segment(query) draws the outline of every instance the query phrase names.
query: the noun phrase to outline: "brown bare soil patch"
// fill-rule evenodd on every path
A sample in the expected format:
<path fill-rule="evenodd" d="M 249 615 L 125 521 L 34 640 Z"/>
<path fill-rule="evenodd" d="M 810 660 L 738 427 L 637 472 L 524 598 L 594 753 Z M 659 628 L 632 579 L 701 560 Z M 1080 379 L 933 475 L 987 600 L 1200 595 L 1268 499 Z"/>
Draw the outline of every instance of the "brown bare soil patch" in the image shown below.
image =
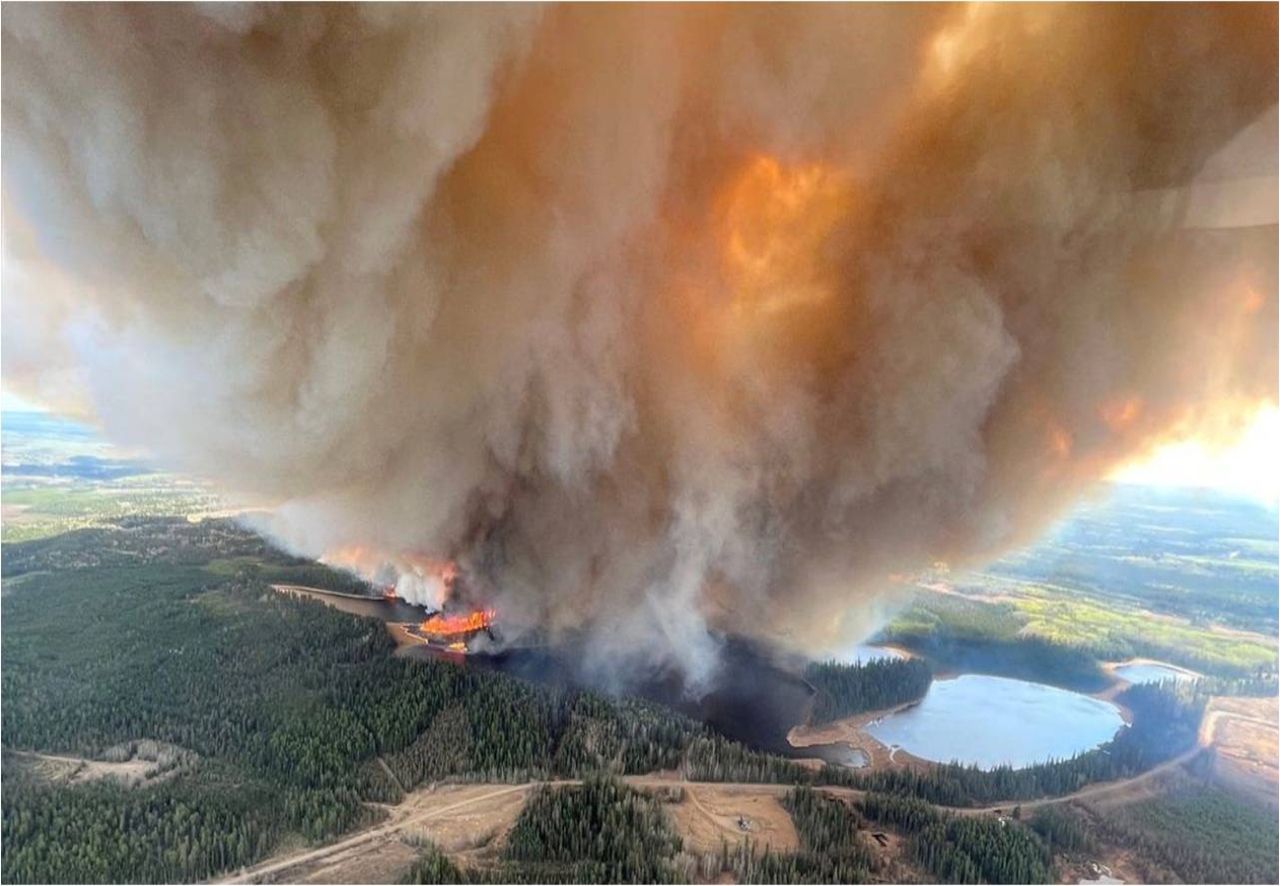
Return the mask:
<path fill-rule="evenodd" d="M 71 785 L 76 785 L 103 780 L 112 779 L 126 785 L 141 784 L 157 767 L 155 763 L 136 759 L 117 763 L 63 756 L 22 753 L 22 757 L 35 775 L 50 782 Z"/>
<path fill-rule="evenodd" d="M 1133 856 L 1130 851 L 1109 848 L 1099 852 L 1096 857 L 1086 858 L 1067 858 L 1060 856 L 1054 858 L 1060 874 L 1059 884 L 1076 884 L 1086 881 L 1095 881 L 1103 877 L 1110 877 L 1125 883 L 1140 883 L 1144 881 L 1144 876 L 1134 864 Z"/>
<path fill-rule="evenodd" d="M 899 748 L 890 748 L 864 731 L 864 727 L 887 716 L 915 705 L 917 700 L 890 708 L 866 713 L 817 726 L 804 724 L 792 728 L 787 735 L 790 746 L 802 748 L 818 745 L 843 743 L 866 754 L 869 761 L 868 770 L 890 767 L 927 767 L 928 763 Z"/>
<path fill-rule="evenodd" d="M 33 516 L 25 512 L 30 510 L 31 506 L 27 504 L 21 504 L 17 505 L 9 504 L 4 504 L 0 506 L 0 520 L 7 522 L 23 522 L 28 520 Z"/>
<path fill-rule="evenodd" d="M 1210 743 L 1215 752 L 1212 774 L 1224 787 L 1275 805 L 1280 791 L 1280 731 L 1276 723 L 1280 716 L 1280 698 L 1229 698 L 1215 697 L 1210 703 L 1201 732 L 1201 741 Z"/>
<path fill-rule="evenodd" d="M 377 846 L 376 850 L 355 848 L 335 856 L 326 863 L 315 865 L 305 872 L 291 871 L 288 882 L 320 883 L 351 883 L 390 884 L 400 882 L 418 856 L 418 849 L 406 843 L 398 840 L 389 840 Z"/>
<path fill-rule="evenodd" d="M 398 882 L 419 855 L 418 845 L 429 839 L 462 865 L 473 865 L 495 851 L 522 807 L 532 784 L 488 784 L 444 785 L 413 791 L 395 806 L 378 806 L 385 816 L 379 823 L 321 847 L 283 852 L 250 869 L 229 874 L 218 882 L 248 882 L 387 883 Z"/>
<path fill-rule="evenodd" d="M 172 775 L 195 760 L 195 755 L 180 748 L 144 740 L 126 743 L 109 749 L 104 755 L 108 759 L 92 759 L 73 756 L 14 751 L 6 758 L 38 778 L 52 783 L 76 785 L 105 780 L 114 780 L 128 787 L 157 783 Z"/>
<path fill-rule="evenodd" d="M 749 838 L 759 852 L 768 847 L 775 852 L 791 852 L 799 847 L 798 837 L 789 814 L 781 805 L 777 796 L 739 786 L 685 786 L 682 800 L 665 807 L 688 852 L 698 854 L 719 852 L 723 841 L 734 848 Z"/>
<path fill-rule="evenodd" d="M 460 853 L 473 853 L 479 849 L 496 849 L 504 843 L 506 836 L 519 814 L 527 798 L 526 791 L 486 796 L 484 792 L 493 790 L 491 785 L 465 786 L 444 795 L 451 802 L 468 799 L 474 793 L 478 800 L 448 816 L 429 819 L 406 827 L 403 832 L 410 842 L 429 841 L 451 856 Z M 464 863 L 466 858 L 455 858 Z"/>

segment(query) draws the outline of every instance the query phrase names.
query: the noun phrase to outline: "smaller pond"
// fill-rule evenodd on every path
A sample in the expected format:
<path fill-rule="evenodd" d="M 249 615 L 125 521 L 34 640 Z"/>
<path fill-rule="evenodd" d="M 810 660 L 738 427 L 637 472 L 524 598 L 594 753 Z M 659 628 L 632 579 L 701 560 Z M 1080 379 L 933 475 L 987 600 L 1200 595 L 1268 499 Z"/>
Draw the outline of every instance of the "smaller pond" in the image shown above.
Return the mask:
<path fill-rule="evenodd" d="M 957 761 L 987 769 L 1002 765 L 1023 767 L 1055 759 L 1064 759 L 1109 741 L 1124 724 L 1117 706 L 1082 694 L 1040 684 L 986 675 L 966 674 L 953 679 L 935 680 L 921 703 L 890 715 L 866 727 L 868 733 L 887 746 L 897 746 L 923 759 L 940 762 Z"/>
<path fill-rule="evenodd" d="M 1157 663 L 1136 663 L 1116 667 L 1114 671 L 1115 675 L 1133 684 L 1156 683 L 1169 680 L 1179 681 L 1196 679 L 1196 675 L 1165 665 Z"/>
<path fill-rule="evenodd" d="M 817 758 L 829 764 L 857 769 L 866 767 L 870 761 L 868 755 L 862 750 L 841 742 L 815 745 L 799 748 L 795 748 L 789 752 L 790 756 Z"/>

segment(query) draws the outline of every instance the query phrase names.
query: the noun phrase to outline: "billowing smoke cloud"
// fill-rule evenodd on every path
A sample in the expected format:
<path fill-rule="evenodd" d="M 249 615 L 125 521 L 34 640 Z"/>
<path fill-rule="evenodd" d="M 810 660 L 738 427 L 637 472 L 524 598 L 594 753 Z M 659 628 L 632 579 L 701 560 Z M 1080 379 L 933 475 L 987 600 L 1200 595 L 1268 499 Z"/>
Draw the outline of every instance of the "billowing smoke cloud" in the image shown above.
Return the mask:
<path fill-rule="evenodd" d="M 593 660 L 677 664 L 697 679 L 710 673 L 717 631 L 739 631 L 807 645 L 858 636 L 893 574 L 983 558 L 1033 536 L 1053 514 L 1115 466 L 1174 434 L 1230 433 L 1276 391 L 1275 6 L 788 7 L 72 6 L 6 6 L 3 19 L 4 373 L 9 383 L 98 418 L 116 440 L 145 446 L 238 497 L 273 504 L 272 532 L 313 556 L 360 545 L 424 596 L 451 592 L 433 570 L 393 565 L 456 559 L 466 593 L 497 605 L 504 629 L 587 630 Z"/>

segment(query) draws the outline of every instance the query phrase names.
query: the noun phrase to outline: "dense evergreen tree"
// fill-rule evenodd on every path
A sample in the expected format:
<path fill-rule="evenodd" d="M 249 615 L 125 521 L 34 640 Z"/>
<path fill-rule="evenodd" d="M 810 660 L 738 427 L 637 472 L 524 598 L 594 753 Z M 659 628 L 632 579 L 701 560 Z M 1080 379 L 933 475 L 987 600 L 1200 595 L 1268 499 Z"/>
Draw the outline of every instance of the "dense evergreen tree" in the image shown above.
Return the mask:
<path fill-rule="evenodd" d="M 791 815 L 801 844 L 798 852 L 782 854 L 767 850 L 757 856 L 746 846 L 738 854 L 733 870 L 741 883 L 854 883 L 867 882 L 874 864 L 873 856 L 859 832 L 859 819 L 845 803 L 801 786 L 791 792 L 783 799 L 783 805 Z"/>
<path fill-rule="evenodd" d="M 432 845 L 425 848 L 405 879 L 410 883 L 660 883 L 677 881 L 672 863 L 682 846 L 658 800 L 611 777 L 590 777 L 580 786 L 540 787 L 533 792 L 509 833 L 502 856 L 496 866 L 460 869 Z"/>
<path fill-rule="evenodd" d="M 232 782 L 210 765 L 140 791 L 111 782 L 91 783 L 72 789 L 50 787 L 26 775 L 13 761 L 5 761 L 3 794 L 3 879 L 7 882 L 170 882 L 199 879 L 252 862 L 270 850 L 286 825 L 267 785 L 259 781 Z"/>
<path fill-rule="evenodd" d="M 1103 749 L 1043 766 L 985 772 L 955 765 L 864 774 L 831 766 L 815 772 L 788 760 L 752 751 L 658 705 L 545 686 L 443 662 L 397 658 L 382 624 L 270 591 L 269 582 L 288 580 L 351 589 L 350 580 L 271 550 L 259 538 L 220 521 L 128 520 L 114 527 L 4 547 L 3 690 L 3 748 L 99 758 L 143 738 L 183 749 L 152 781 L 134 789 L 107 782 L 72 786 L 37 777 L 7 753 L 4 768 L 2 838 L 5 881 L 172 881 L 200 879 L 259 860 L 287 836 L 322 841 L 372 820 L 370 801 L 395 802 L 405 790 L 445 778 L 496 781 L 590 777 L 585 787 L 538 792 L 519 821 L 500 870 L 456 870 L 428 852 L 412 876 L 425 883 L 460 876 L 468 881 L 667 880 L 689 871 L 656 802 L 595 773 L 625 774 L 677 769 L 693 780 L 855 785 L 960 806 L 1071 792 L 1092 781 L 1130 776 L 1192 747 L 1207 692 L 1267 692 L 1267 680 L 1131 687 L 1122 697 L 1135 721 Z M 900 797 L 879 800 L 879 814 L 913 833 L 912 858 L 936 877 L 955 881 L 1043 879 L 1039 844 L 1020 824 L 945 816 Z M 850 882 L 876 875 L 857 831 L 857 814 L 832 798 L 801 789 L 786 798 L 802 840 L 799 853 L 740 851 L 713 862 L 752 882 Z M 844 709 L 879 702 L 928 673 L 888 668 L 826 673 Z M 1191 858 L 1168 842 L 1169 869 L 1202 875 L 1213 857 Z M 1069 826 L 1030 822 L 1055 847 L 1070 845 Z M 1144 831 L 1124 837 L 1147 847 L 1172 827 L 1154 817 Z M 1239 821 L 1205 806 L 1208 819 Z M 622 842 L 598 845 L 600 832 Z"/>
<path fill-rule="evenodd" d="M 1018 822 L 1007 818 L 990 816 L 969 816 L 941 813 L 929 804 L 915 798 L 869 793 L 858 805 L 867 819 L 892 827 L 907 837 L 907 851 L 911 859 L 943 883 L 1042 883 L 1052 881 L 1049 851 L 1037 837 Z"/>
<path fill-rule="evenodd" d="M 195 879 L 260 858 L 287 832 L 321 842 L 368 820 L 366 801 L 395 802 L 404 790 L 444 778 L 509 781 L 685 768 L 728 780 L 783 780 L 789 775 L 808 776 L 794 764 L 748 750 L 665 708 L 641 701 L 552 688 L 444 662 L 397 658 L 383 624 L 271 591 L 268 582 L 297 578 L 305 564 L 307 584 L 346 587 L 346 578 L 271 550 L 256 537 L 221 521 L 129 520 L 112 529 L 85 530 L 54 539 L 4 546 L 4 573 L 19 582 L 4 596 L 2 745 L 9 749 L 99 757 L 114 746 L 144 738 L 179 746 L 192 754 L 176 779 L 130 791 L 112 785 L 68 786 L 7 777 L 22 768 L 5 766 L 3 842 L 6 880 L 133 879 L 120 857 L 104 856 L 97 867 L 72 866 L 31 823 L 37 809 L 67 843 L 145 812 L 144 842 L 165 865 L 138 868 L 159 880 Z M 233 845 L 188 835 L 189 809 L 221 809 L 218 791 L 235 787 L 257 803 Z"/>
<path fill-rule="evenodd" d="M 1065 806 L 1043 810 L 1034 817 L 1031 825 L 1044 836 L 1056 854 L 1092 853 L 1104 846 L 1109 852 L 1124 851 L 1146 882 L 1227 883 L 1277 883 L 1280 869 L 1277 862 L 1280 838 L 1275 808 L 1243 801 L 1220 789 L 1187 779 L 1165 795 L 1127 806 L 1094 812 Z"/>
<path fill-rule="evenodd" d="M 1035 813 L 1029 820 L 1030 825 L 1054 853 L 1091 852 L 1096 847 L 1088 828 L 1079 816 L 1072 813 L 1062 806 L 1046 806 Z"/>
<path fill-rule="evenodd" d="M 551 881 L 638 883 L 668 882 L 674 879 L 670 863 L 681 847 L 681 840 L 674 834 L 658 801 L 611 778 L 590 777 L 580 786 L 535 789 L 509 835 L 505 854 L 508 861 L 537 866 L 537 873 Z"/>
<path fill-rule="evenodd" d="M 923 698 L 932 680 L 931 670 L 925 660 L 913 659 L 881 659 L 859 664 L 847 665 L 832 661 L 810 664 L 804 676 L 817 692 L 811 719 L 813 724 L 822 724 L 869 711 L 880 710 Z"/>

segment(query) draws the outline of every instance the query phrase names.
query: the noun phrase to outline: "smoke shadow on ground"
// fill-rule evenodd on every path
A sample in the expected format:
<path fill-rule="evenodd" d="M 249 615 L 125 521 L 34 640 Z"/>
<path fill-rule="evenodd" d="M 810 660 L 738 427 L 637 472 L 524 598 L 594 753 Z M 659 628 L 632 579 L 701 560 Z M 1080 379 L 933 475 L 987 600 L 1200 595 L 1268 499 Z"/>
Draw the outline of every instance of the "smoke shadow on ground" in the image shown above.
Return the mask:
<path fill-rule="evenodd" d="M 723 637 L 721 663 L 711 689 L 698 695 L 692 692 L 681 673 L 674 668 L 639 676 L 625 692 L 667 706 L 706 725 L 719 734 L 757 750 L 795 758 L 816 758 L 845 766 L 864 766 L 866 761 L 847 745 L 820 745 L 797 749 L 786 740 L 791 728 L 808 720 L 816 690 L 797 673 L 800 668 L 763 644 L 740 637 Z M 599 678 L 584 669 L 582 644 L 574 640 L 553 646 L 517 647 L 494 652 L 475 652 L 463 658 L 420 645 L 402 653 L 411 657 L 448 659 L 468 666 L 497 671 L 541 684 L 600 690 Z"/>
<path fill-rule="evenodd" d="M 605 686 L 606 676 L 589 670 L 584 636 L 550 644 L 510 646 L 493 650 L 475 650 L 466 655 L 427 644 L 401 648 L 400 655 L 426 660 L 444 660 L 457 665 L 499 672 L 540 684 L 628 694 L 661 704 L 705 724 L 718 734 L 757 750 L 794 758 L 815 758 L 842 766 L 859 767 L 867 764 L 863 753 L 844 744 L 816 745 L 796 749 L 786 739 L 791 728 L 809 720 L 816 690 L 800 675 L 806 663 L 803 658 L 779 651 L 762 642 L 738 636 L 719 637 L 719 665 L 710 689 L 695 692 L 677 667 L 634 673 L 632 681 L 623 688 Z M 421 621 L 429 613 L 426 609 L 398 600 L 371 597 L 367 600 L 344 599 L 344 603 L 358 603 L 359 613 L 389 622 Z"/>

